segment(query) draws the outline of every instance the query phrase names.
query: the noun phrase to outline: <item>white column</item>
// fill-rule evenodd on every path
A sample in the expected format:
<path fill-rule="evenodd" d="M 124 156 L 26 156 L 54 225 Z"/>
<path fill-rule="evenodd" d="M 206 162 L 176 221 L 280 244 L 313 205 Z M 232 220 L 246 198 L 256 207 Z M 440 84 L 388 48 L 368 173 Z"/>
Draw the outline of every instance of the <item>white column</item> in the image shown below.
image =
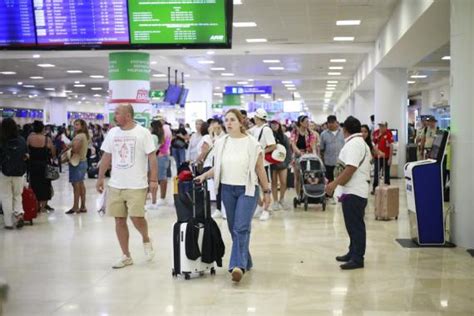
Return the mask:
<path fill-rule="evenodd" d="M 49 124 L 60 125 L 68 123 L 67 116 L 67 100 L 64 98 L 60 98 L 50 97 L 45 104 L 44 109 L 44 117 L 45 123 Z"/>
<path fill-rule="evenodd" d="M 420 114 L 424 115 L 428 115 L 431 114 L 431 108 L 430 110 L 431 104 L 431 95 L 430 90 L 423 90 L 422 93 L 422 98 L 421 105 Z"/>
<path fill-rule="evenodd" d="M 354 115 L 362 124 L 366 124 L 370 126 L 370 116 L 374 114 L 374 91 L 359 91 L 355 92 L 354 99 Z"/>
<path fill-rule="evenodd" d="M 388 129 L 398 129 L 398 148 L 396 161 L 398 161 L 398 176 L 403 176 L 403 169 L 406 159 L 407 118 L 407 99 L 408 97 L 407 70 L 399 68 L 392 68 L 390 69 L 379 69 L 375 71 L 375 90 L 374 94 L 375 112 L 375 123 L 382 122 L 388 122 Z"/>
<path fill-rule="evenodd" d="M 474 156 L 474 130 L 471 125 L 474 117 L 474 81 L 473 77 L 474 69 L 473 57 L 474 53 L 474 1 L 468 0 L 451 0 L 451 81 L 452 85 L 450 97 L 451 113 L 452 168 L 451 173 L 451 202 L 455 209 L 452 219 L 452 230 L 453 240 L 459 247 L 474 248 L 474 197 L 473 193 L 474 181 L 474 170 L 472 163 Z"/>

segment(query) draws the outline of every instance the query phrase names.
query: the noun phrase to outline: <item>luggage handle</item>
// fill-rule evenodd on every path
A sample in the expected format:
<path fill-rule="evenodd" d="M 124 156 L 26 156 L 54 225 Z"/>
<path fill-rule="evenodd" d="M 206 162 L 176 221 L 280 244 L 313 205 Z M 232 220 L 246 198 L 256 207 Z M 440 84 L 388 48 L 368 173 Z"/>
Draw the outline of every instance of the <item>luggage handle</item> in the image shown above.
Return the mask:
<path fill-rule="evenodd" d="M 193 180 L 192 183 L 193 183 L 192 188 L 192 195 L 193 213 L 193 217 L 196 218 L 196 191 L 199 189 L 203 191 L 204 198 L 203 196 L 204 209 L 203 211 L 204 213 L 204 219 L 207 219 L 207 192 L 208 194 L 206 182 L 199 183 Z"/>

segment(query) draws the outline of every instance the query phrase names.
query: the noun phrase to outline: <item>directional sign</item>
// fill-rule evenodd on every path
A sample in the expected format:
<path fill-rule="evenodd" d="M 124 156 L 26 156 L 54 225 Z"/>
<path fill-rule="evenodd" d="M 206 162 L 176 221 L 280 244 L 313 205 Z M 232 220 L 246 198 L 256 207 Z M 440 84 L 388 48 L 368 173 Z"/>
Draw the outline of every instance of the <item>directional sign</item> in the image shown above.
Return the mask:
<path fill-rule="evenodd" d="M 272 94 L 272 86 L 227 86 L 226 85 L 224 94 Z"/>

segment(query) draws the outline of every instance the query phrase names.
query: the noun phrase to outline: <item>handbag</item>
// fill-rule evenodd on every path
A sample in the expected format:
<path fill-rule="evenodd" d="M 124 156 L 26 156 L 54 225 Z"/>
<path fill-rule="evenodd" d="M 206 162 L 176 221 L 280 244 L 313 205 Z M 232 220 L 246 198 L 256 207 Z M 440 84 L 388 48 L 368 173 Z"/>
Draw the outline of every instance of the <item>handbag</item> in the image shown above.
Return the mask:
<path fill-rule="evenodd" d="M 45 168 L 45 178 L 52 181 L 59 179 L 60 175 L 58 170 L 59 169 L 51 165 L 49 158 Z M 47 148 L 47 137 L 46 139 L 45 146 L 43 147 Z M 49 149 L 48 150 L 49 152 Z"/>

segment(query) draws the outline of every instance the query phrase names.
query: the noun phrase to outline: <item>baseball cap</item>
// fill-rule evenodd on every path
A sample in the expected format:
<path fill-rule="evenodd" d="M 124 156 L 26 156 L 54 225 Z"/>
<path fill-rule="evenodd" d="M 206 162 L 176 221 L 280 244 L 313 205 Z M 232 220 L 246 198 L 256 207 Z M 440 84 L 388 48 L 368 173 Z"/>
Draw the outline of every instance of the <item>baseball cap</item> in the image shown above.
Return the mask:
<path fill-rule="evenodd" d="M 382 125 L 386 127 L 388 126 L 388 123 L 385 121 L 380 122 L 378 124 L 379 126 Z"/>
<path fill-rule="evenodd" d="M 164 118 L 163 114 L 159 113 L 158 113 L 154 116 L 153 116 L 152 120 L 155 121 L 164 120 Z"/>
<path fill-rule="evenodd" d="M 258 109 L 257 109 L 255 114 L 254 116 L 260 119 L 265 120 L 267 119 L 267 113 L 264 109 L 260 108 Z"/>

